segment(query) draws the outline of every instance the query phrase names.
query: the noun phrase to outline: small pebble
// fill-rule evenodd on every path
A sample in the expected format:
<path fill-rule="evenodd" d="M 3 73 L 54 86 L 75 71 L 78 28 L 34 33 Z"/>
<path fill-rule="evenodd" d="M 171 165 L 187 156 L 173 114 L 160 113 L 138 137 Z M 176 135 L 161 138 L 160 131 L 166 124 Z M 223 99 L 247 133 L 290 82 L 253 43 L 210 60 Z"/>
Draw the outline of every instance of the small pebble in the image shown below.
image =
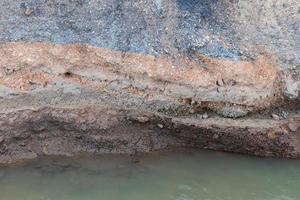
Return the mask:
<path fill-rule="evenodd" d="M 145 123 L 149 121 L 149 118 L 147 117 L 137 117 L 137 121 L 141 123 Z"/>
<path fill-rule="evenodd" d="M 162 129 L 164 126 L 161 124 L 157 124 L 158 127 Z"/>
<path fill-rule="evenodd" d="M 202 119 L 207 119 L 208 118 L 208 114 L 206 113 L 205 112 L 202 116 Z"/>
<path fill-rule="evenodd" d="M 298 129 L 300 125 L 294 122 L 290 122 L 288 125 L 288 127 L 292 132 L 296 132 Z"/>
<path fill-rule="evenodd" d="M 272 114 L 271 117 L 275 120 L 280 120 L 280 117 L 276 114 Z"/>
<path fill-rule="evenodd" d="M 29 8 L 26 8 L 25 12 L 23 13 L 27 16 L 29 16 L 33 13 L 33 9 Z"/>
<path fill-rule="evenodd" d="M 219 135 L 218 134 L 214 134 L 213 137 L 213 139 L 219 139 Z"/>
<path fill-rule="evenodd" d="M 192 108 L 189 112 L 192 114 L 196 113 L 195 112 L 194 108 L 193 110 Z"/>

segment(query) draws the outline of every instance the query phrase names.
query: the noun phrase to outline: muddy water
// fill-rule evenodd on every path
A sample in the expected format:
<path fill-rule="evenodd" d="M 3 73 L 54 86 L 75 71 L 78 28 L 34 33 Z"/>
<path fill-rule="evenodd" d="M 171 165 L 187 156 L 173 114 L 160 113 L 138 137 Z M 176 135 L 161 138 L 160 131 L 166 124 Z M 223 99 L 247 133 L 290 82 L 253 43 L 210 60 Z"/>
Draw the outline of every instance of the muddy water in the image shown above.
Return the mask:
<path fill-rule="evenodd" d="M 0 168 L 0 200 L 6 200 L 130 200 L 255 200 L 300 200 L 300 161 L 290 160 L 265 159 L 231 154 L 206 151 L 194 152 L 177 152 L 157 153 L 136 157 L 120 156 L 82 157 L 73 159 L 67 158 L 45 158 L 33 161 L 20 165 Z"/>

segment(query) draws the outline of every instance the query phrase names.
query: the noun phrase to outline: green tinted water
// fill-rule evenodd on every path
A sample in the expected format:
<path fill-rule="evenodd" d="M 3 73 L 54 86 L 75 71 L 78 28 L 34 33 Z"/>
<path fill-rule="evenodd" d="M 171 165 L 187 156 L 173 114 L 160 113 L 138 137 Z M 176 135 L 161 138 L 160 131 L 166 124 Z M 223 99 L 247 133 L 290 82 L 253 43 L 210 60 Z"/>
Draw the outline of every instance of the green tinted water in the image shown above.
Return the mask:
<path fill-rule="evenodd" d="M 73 159 L 59 158 L 46 158 L 38 160 L 19 166 L 0 168 L 0 200 L 7 200 L 300 200 L 300 161 L 265 159 L 231 154 L 202 151 L 200 152 L 172 152 L 160 154 L 155 154 L 139 157 L 139 161 L 126 156 L 90 157 Z"/>

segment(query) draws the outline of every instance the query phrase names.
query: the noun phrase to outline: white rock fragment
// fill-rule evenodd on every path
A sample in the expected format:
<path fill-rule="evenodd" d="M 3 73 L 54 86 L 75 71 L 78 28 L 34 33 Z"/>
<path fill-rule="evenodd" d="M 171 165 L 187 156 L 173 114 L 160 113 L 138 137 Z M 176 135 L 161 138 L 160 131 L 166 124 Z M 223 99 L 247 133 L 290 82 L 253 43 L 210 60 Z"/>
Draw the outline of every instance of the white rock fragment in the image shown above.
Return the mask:
<path fill-rule="evenodd" d="M 280 117 L 276 114 L 272 114 L 271 117 L 275 120 L 280 120 Z"/>
<path fill-rule="evenodd" d="M 162 129 L 164 126 L 161 124 L 157 124 L 158 127 Z"/>

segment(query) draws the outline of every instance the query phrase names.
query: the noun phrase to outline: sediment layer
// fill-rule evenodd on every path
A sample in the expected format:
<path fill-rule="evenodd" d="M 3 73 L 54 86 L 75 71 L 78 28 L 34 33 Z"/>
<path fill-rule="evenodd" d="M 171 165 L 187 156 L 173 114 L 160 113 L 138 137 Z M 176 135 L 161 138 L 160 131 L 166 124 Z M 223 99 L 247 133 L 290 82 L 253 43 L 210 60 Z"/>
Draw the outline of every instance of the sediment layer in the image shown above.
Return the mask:
<path fill-rule="evenodd" d="M 163 56 L 157 57 L 148 55 L 118 51 L 84 45 L 57 45 L 45 43 L 1 43 L 0 48 L 0 141 L 0 163 L 9 163 L 42 155 L 73 155 L 87 152 L 92 153 L 130 153 L 145 152 L 177 147 L 203 148 L 251 154 L 259 156 L 272 156 L 294 158 L 300 157 L 300 117 L 295 110 L 281 119 L 270 118 L 270 115 L 253 115 L 260 111 L 267 111 L 281 103 L 282 95 L 281 74 L 272 56 L 260 56 L 253 60 L 232 60 L 217 58 L 211 58 L 195 52 L 193 60 L 181 53 L 175 60 Z"/>
<path fill-rule="evenodd" d="M 173 103 L 183 101 L 194 104 L 197 109 L 206 108 L 213 110 L 224 116 L 238 117 L 257 110 L 267 108 L 276 103 L 280 96 L 280 86 L 278 80 L 278 68 L 272 58 L 261 56 L 251 61 L 236 61 L 210 58 L 196 53 L 196 59 L 191 59 L 182 55 L 173 60 L 167 57 L 156 57 L 149 55 L 117 51 L 109 49 L 97 48 L 86 45 L 57 45 L 42 43 L 5 43 L 0 46 L 1 66 L 0 83 L 10 90 L 26 93 L 38 92 L 49 90 L 57 90 L 60 84 L 62 88 L 71 87 L 78 88 L 70 93 L 75 92 L 80 88 L 87 88 L 97 93 L 103 91 L 140 97 L 149 103 L 153 99 L 160 101 L 164 99 Z"/>

